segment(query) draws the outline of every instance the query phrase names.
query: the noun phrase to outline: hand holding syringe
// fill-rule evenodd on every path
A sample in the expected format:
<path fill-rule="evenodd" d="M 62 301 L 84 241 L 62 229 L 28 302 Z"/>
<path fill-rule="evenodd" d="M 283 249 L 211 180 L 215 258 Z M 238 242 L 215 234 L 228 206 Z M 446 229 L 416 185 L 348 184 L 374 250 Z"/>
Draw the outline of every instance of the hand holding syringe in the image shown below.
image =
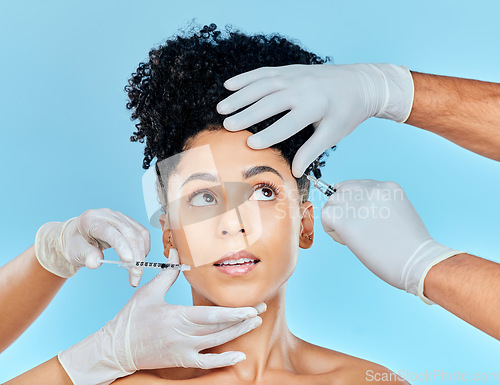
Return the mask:
<path fill-rule="evenodd" d="M 188 265 L 173 263 L 151 262 L 139 261 L 127 263 L 122 261 L 105 260 L 101 260 L 102 263 L 115 264 L 121 267 L 129 268 L 134 267 L 154 268 L 157 269 L 168 269 L 184 271 L 190 270 L 192 268 Z"/>
<path fill-rule="evenodd" d="M 79 216 L 63 222 L 50 222 L 45 224 L 38 230 L 35 240 L 35 254 L 41 266 L 53 274 L 65 278 L 72 277 L 83 265 L 88 268 L 95 269 L 101 266 L 100 261 L 104 259 L 103 251 L 112 247 L 124 264 L 132 264 L 138 261 L 144 261 L 150 250 L 150 232 L 139 223 L 119 212 L 104 208 L 103 209 L 87 210 Z M 132 286 L 138 287 L 143 271 L 140 267 L 131 266 L 127 269 L 129 274 L 129 281 Z"/>

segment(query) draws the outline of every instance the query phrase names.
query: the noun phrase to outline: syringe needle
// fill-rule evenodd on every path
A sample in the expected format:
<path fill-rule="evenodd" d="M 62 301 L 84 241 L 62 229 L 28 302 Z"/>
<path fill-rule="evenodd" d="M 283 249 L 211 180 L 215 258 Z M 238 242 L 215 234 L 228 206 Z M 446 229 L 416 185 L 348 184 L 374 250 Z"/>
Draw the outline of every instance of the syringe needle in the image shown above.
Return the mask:
<path fill-rule="evenodd" d="M 122 261 L 106 260 L 103 259 L 99 261 L 102 263 L 113 264 L 115 264 L 123 266 L 126 264 Z"/>
<path fill-rule="evenodd" d="M 336 189 L 335 189 L 330 185 L 320 179 L 318 179 L 310 175 L 306 175 L 307 178 L 312 182 L 314 186 L 326 196 L 329 197 L 334 193 L 336 192 Z"/>

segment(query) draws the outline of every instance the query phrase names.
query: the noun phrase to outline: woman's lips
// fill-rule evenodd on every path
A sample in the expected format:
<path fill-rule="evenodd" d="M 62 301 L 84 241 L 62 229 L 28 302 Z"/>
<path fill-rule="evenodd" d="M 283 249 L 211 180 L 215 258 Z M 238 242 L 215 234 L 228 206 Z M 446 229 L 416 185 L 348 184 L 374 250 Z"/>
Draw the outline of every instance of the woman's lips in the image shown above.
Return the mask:
<path fill-rule="evenodd" d="M 231 252 L 227 253 L 220 259 L 214 263 L 214 266 L 221 272 L 228 275 L 235 276 L 240 276 L 245 275 L 252 271 L 256 267 L 260 260 L 251 253 L 245 250 L 241 250 L 237 252 Z"/>

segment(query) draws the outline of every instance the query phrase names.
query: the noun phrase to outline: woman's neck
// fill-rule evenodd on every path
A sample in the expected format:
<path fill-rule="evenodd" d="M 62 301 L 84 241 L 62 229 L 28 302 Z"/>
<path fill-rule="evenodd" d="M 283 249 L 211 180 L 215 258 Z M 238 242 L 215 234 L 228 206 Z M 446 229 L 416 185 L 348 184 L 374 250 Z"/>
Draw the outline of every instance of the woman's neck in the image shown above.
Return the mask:
<path fill-rule="evenodd" d="M 283 370 L 292 369 L 292 365 L 290 359 L 290 353 L 296 344 L 297 338 L 291 334 L 286 323 L 285 308 L 285 302 L 286 284 L 280 288 L 278 292 L 273 298 L 266 300 L 267 310 L 263 313 L 259 315 L 262 319 L 262 325 L 251 331 L 225 344 L 204 350 L 202 353 L 220 353 L 228 351 L 240 351 L 246 354 L 247 359 L 231 367 L 227 367 L 222 370 L 244 381 L 255 381 L 261 378 L 267 369 Z M 193 304 L 200 306 L 214 305 L 193 291 Z"/>

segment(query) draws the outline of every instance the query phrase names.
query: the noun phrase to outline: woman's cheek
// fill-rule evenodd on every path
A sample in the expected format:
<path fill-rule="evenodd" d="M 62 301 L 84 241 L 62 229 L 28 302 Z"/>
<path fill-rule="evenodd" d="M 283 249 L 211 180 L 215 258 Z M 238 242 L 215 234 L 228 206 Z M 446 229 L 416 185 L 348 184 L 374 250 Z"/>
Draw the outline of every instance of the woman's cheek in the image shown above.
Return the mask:
<path fill-rule="evenodd" d="M 173 237 L 175 246 L 177 250 L 179 255 L 179 259 L 181 264 L 185 264 L 193 267 L 193 259 L 191 253 L 190 247 L 189 246 L 189 242 L 183 229 L 178 229 L 176 230 L 172 230 Z"/>
<path fill-rule="evenodd" d="M 293 210 L 289 202 L 283 200 L 281 201 L 277 201 L 273 204 L 265 203 L 261 204 L 260 211 L 262 219 L 262 235 L 259 243 L 270 249 L 279 249 L 280 253 L 292 251 L 291 247 L 297 242 L 293 242 L 295 230 L 294 227 L 293 214 Z"/>
<path fill-rule="evenodd" d="M 263 219 L 263 226 L 271 226 L 275 228 L 276 226 L 285 227 L 288 231 L 292 231 L 290 227 L 293 222 L 293 217 L 296 211 L 288 199 L 276 199 L 275 201 L 269 202 L 263 202 L 260 206 L 261 215 Z"/>
<path fill-rule="evenodd" d="M 279 220 L 283 220 L 287 218 L 289 215 L 289 209 L 290 209 L 289 205 L 289 201 L 284 199 L 278 199 L 275 204 L 274 209 L 274 214 L 275 218 Z"/>

